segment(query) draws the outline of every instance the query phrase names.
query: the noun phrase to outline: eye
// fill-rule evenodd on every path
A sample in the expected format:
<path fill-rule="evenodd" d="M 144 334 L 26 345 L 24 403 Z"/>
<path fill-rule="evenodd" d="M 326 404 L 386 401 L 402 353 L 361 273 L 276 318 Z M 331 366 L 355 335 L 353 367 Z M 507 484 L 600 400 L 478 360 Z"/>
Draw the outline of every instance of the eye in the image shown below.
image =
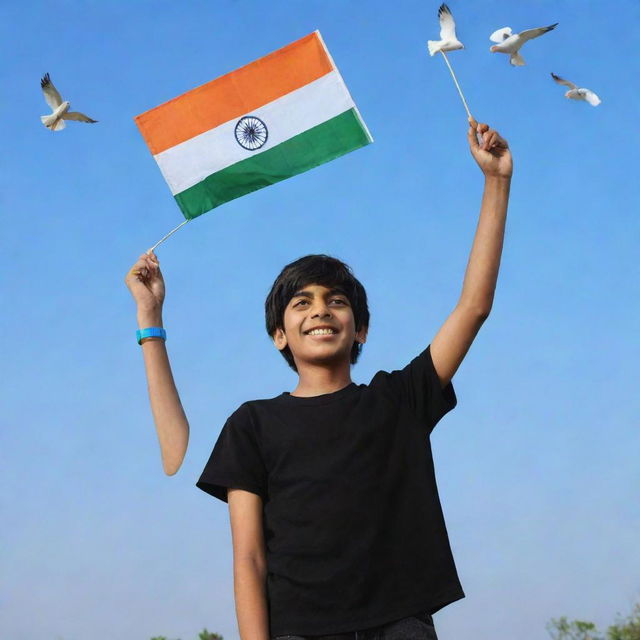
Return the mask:
<path fill-rule="evenodd" d="M 308 304 L 308 300 L 304 299 L 301 299 L 299 300 L 293 304 L 293 307 L 299 307 L 297 306 Z"/>
<path fill-rule="evenodd" d="M 341 298 L 335 298 L 331 300 L 330 303 L 336 303 L 340 305 L 346 305 L 348 304 L 346 300 Z"/>

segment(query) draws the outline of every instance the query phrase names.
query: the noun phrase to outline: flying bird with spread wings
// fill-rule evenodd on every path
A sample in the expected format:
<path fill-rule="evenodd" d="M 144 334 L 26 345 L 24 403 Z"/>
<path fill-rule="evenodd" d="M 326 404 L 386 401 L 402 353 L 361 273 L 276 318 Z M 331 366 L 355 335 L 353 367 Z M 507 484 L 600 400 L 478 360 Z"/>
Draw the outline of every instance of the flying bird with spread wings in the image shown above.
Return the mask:
<path fill-rule="evenodd" d="M 44 95 L 46 101 L 52 110 L 51 114 L 45 116 L 41 116 L 41 120 L 45 127 L 52 131 L 57 131 L 65 128 L 65 120 L 73 120 L 82 122 L 95 123 L 97 121 L 81 113 L 69 111 L 70 105 L 70 101 L 63 101 L 61 96 L 51 81 L 47 72 L 41 80 L 41 85 Z"/>
<path fill-rule="evenodd" d="M 568 87 L 569 91 L 564 94 L 566 98 L 585 101 L 595 107 L 601 103 L 601 99 L 596 94 L 590 90 L 585 88 L 580 88 L 575 84 L 560 77 L 552 72 L 551 75 L 554 81 L 559 84 Z"/>
<path fill-rule="evenodd" d="M 429 40 L 427 44 L 429 52 L 431 56 L 440 51 L 452 51 L 460 49 L 464 49 L 464 45 L 458 40 L 455 31 L 455 23 L 450 10 L 447 5 L 443 3 L 439 8 L 438 13 L 440 24 L 440 41 L 435 41 Z"/>
<path fill-rule="evenodd" d="M 505 27 L 494 32 L 490 37 L 491 41 L 499 43 L 490 47 L 490 51 L 510 54 L 510 64 L 516 66 L 522 66 L 526 64 L 519 52 L 520 48 L 528 41 L 538 37 L 554 29 L 558 23 L 555 23 L 549 26 L 526 30 L 514 35 L 510 27 Z"/>

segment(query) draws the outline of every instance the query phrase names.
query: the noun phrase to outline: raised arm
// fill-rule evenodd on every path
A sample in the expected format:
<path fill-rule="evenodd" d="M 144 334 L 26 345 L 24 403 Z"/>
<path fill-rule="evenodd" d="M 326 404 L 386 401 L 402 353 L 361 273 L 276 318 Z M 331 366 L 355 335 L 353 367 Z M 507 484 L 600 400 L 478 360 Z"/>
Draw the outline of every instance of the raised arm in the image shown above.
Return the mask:
<path fill-rule="evenodd" d="M 185 456 L 189 434 L 189 425 L 174 381 L 164 340 L 160 338 L 143 338 L 142 343 L 149 397 L 161 451 L 163 469 L 168 476 L 177 472 Z M 140 329 L 152 327 L 162 327 L 162 309 L 165 293 L 164 282 L 155 253 L 142 255 L 126 275 L 125 282 L 137 304 L 137 320 Z"/>
<path fill-rule="evenodd" d="M 455 308 L 437 333 L 431 344 L 431 354 L 436 371 L 443 387 L 449 382 L 460 365 L 492 307 L 502 251 L 511 178 L 513 169 L 512 158 L 507 142 L 497 132 L 486 125 L 470 121 L 468 140 L 471 153 L 486 177 L 478 223 L 464 279 L 461 295 Z M 482 144 L 478 143 L 475 132 L 482 134 Z"/>

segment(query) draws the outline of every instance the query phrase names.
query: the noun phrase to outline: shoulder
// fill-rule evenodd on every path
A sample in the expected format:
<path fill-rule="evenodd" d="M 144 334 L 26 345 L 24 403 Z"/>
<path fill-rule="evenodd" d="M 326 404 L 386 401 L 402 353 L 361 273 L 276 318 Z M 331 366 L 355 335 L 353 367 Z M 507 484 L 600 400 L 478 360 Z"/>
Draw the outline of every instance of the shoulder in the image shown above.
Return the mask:
<path fill-rule="evenodd" d="M 235 425 L 248 426 L 255 428 L 259 427 L 260 423 L 265 421 L 269 415 L 273 414 L 281 405 L 281 396 L 277 396 L 273 398 L 249 400 L 241 404 L 228 418 L 227 423 Z"/>
<path fill-rule="evenodd" d="M 244 416 L 254 414 L 261 411 L 273 409 L 283 403 L 283 398 L 284 394 L 280 394 L 280 395 L 270 398 L 257 399 L 246 401 L 240 405 L 232 415 Z"/>
<path fill-rule="evenodd" d="M 415 370 L 431 371 L 433 364 L 429 345 L 409 361 L 405 361 L 404 366 L 388 370 L 379 370 L 373 377 L 368 386 L 383 384 L 392 385 L 396 383 L 409 375 Z"/>

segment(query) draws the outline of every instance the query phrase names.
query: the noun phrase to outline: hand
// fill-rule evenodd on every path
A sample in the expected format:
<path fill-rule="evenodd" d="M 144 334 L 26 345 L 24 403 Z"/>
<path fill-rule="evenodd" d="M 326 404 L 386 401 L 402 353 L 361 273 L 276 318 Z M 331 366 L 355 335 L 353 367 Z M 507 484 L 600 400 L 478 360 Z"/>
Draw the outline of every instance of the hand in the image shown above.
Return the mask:
<path fill-rule="evenodd" d="M 149 320 L 153 321 L 154 326 L 160 325 L 162 308 L 165 295 L 165 284 L 159 266 L 158 259 L 154 253 L 146 254 L 141 255 L 139 259 L 128 272 L 125 278 L 125 282 L 131 293 L 138 307 L 138 313 L 139 319 L 144 316 L 145 320 L 141 323 L 150 327 Z"/>
<path fill-rule="evenodd" d="M 486 177 L 502 177 L 511 178 L 513 170 L 512 157 L 506 140 L 496 131 L 483 123 L 477 123 L 474 119 L 469 119 L 468 139 L 471 152 L 474 158 Z M 481 135 L 482 143 L 477 142 L 476 132 Z"/>

